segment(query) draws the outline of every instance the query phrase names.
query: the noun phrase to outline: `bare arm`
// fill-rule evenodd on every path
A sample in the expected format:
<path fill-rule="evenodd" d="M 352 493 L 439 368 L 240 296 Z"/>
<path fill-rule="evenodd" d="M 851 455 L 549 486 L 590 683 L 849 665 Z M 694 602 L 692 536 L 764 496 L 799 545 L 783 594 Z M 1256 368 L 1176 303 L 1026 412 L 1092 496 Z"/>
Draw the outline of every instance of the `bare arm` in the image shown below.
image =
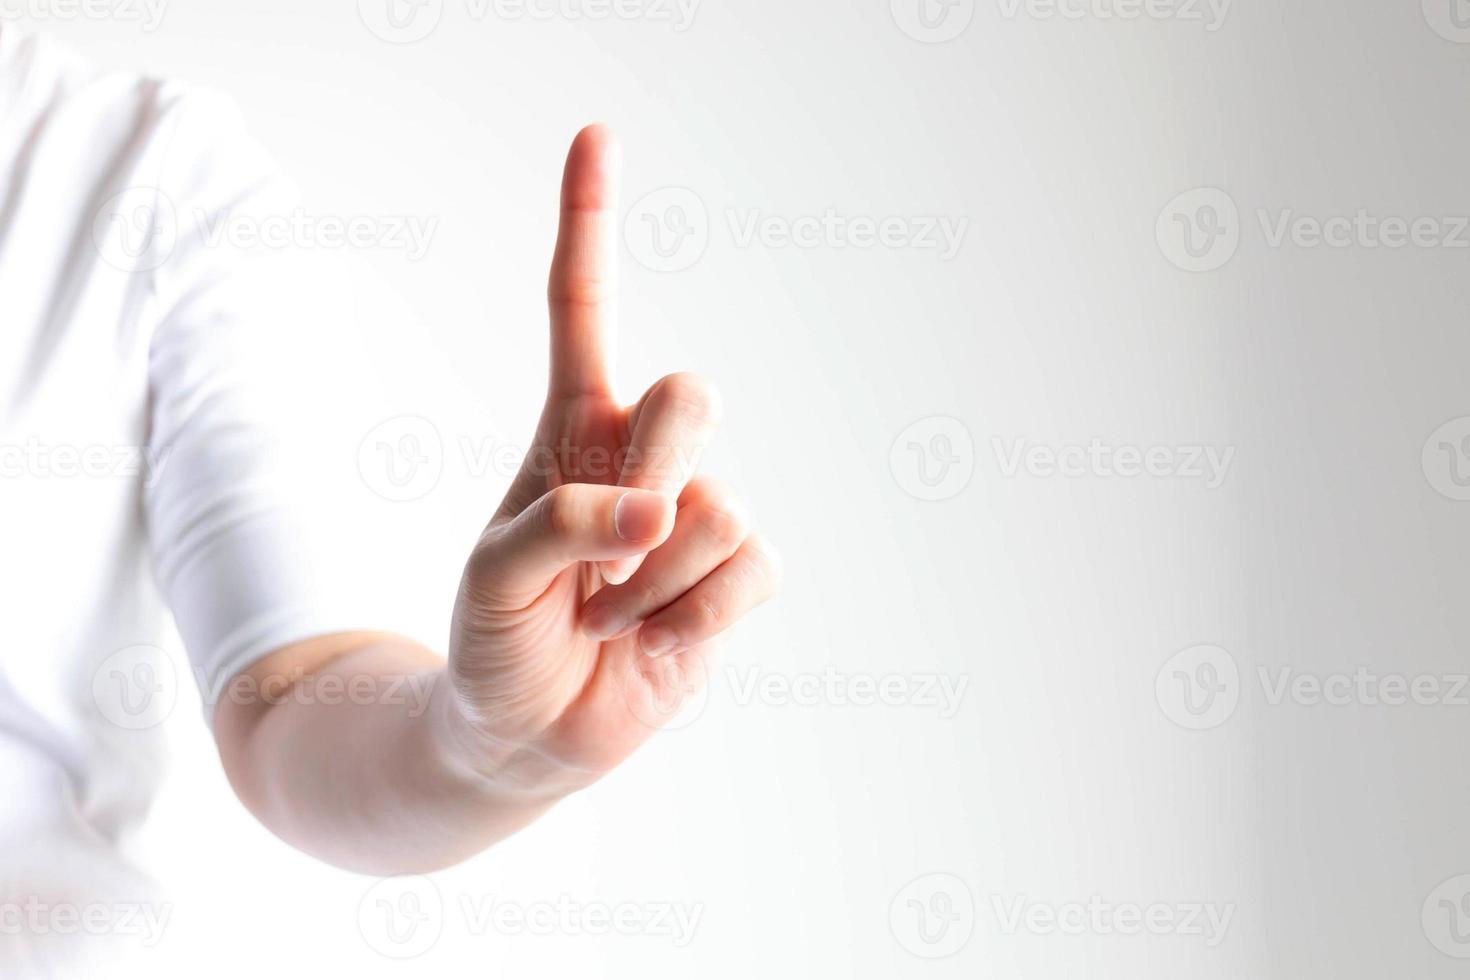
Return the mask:
<path fill-rule="evenodd" d="M 628 756 L 667 718 L 723 632 L 776 590 L 780 567 L 772 546 L 750 532 L 744 510 L 726 488 L 693 470 L 718 420 L 718 400 L 709 385 L 693 375 L 675 373 L 654 384 L 633 406 L 620 405 L 612 395 L 607 362 L 612 343 L 617 157 L 609 133 L 591 126 L 574 141 L 563 179 L 561 226 L 550 279 L 551 367 L 547 401 L 527 461 L 468 557 L 455 607 L 447 662 L 415 643 L 386 634 L 344 633 L 298 643 L 270 654 L 236 678 L 215 709 L 216 738 L 228 776 L 243 802 L 276 834 L 299 848 L 345 868 L 383 874 L 431 870 L 466 858 L 528 824 L 563 796 L 593 782 Z"/>
<path fill-rule="evenodd" d="M 542 768 L 543 781 L 538 786 L 526 767 L 514 785 L 496 780 L 497 765 L 509 773 L 513 767 L 463 725 L 443 659 L 411 641 L 390 634 L 347 633 L 318 638 L 282 649 L 256 663 L 232 686 L 215 710 L 216 737 L 225 770 L 239 798 L 268 828 L 297 848 L 343 868 L 377 874 L 432 870 L 461 861 L 531 822 L 580 781 Z"/>

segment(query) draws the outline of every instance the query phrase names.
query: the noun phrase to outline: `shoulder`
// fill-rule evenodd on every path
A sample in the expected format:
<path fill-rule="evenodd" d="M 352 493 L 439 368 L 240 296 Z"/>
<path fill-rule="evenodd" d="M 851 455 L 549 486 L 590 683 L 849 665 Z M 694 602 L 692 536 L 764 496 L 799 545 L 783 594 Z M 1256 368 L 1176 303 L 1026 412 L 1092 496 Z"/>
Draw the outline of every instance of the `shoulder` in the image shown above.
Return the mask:
<path fill-rule="evenodd" d="M 0 26 L 0 168 L 24 167 L 31 173 L 51 173 L 66 180 L 72 188 L 145 186 L 176 189 L 185 195 L 207 183 L 214 171 L 269 170 L 269 161 L 248 137 L 244 120 L 231 98 L 204 87 L 144 73 L 96 66 L 63 43 Z"/>

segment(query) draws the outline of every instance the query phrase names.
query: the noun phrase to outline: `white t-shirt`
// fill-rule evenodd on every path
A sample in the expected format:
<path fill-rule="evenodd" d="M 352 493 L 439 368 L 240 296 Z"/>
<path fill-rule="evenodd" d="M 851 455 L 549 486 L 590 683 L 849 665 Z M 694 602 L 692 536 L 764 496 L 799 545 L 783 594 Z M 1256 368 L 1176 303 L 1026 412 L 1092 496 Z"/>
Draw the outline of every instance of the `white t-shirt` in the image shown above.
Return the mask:
<path fill-rule="evenodd" d="M 10 897 L 67 890 L 63 861 L 85 865 L 88 890 L 123 868 L 128 832 L 141 821 L 160 775 L 161 739 L 152 722 L 173 679 L 158 647 L 167 643 L 171 610 L 209 714 L 229 678 L 267 651 L 312 635 L 362 626 L 322 568 L 318 521 L 296 489 L 307 479 L 312 449 L 292 408 L 300 339 L 311 329 L 310 296 L 290 251 L 221 234 L 223 215 L 290 214 L 292 196 L 226 101 L 165 82 L 93 70 L 56 45 L 0 27 L 0 598 L 6 643 L 0 650 L 0 855 L 0 890 Z"/>

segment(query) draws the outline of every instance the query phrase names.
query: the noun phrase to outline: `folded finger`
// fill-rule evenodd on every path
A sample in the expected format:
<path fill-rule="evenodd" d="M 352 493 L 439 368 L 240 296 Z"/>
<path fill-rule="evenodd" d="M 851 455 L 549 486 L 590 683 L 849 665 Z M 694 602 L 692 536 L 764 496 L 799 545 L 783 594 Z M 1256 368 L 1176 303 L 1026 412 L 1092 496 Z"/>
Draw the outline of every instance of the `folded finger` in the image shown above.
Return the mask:
<path fill-rule="evenodd" d="M 748 537 L 735 554 L 672 604 L 649 618 L 640 629 L 638 636 L 639 646 L 646 655 L 655 657 L 679 652 L 712 638 L 730 627 L 752 609 L 773 595 L 779 584 L 781 570 L 779 557 L 772 546 L 761 537 Z"/>
<path fill-rule="evenodd" d="M 583 631 L 597 639 L 610 639 L 622 635 L 687 592 L 737 552 L 748 532 L 748 519 L 743 508 L 728 489 L 708 477 L 696 477 L 681 495 L 673 531 L 665 542 L 649 554 L 628 582 L 599 590 L 582 609 Z"/>

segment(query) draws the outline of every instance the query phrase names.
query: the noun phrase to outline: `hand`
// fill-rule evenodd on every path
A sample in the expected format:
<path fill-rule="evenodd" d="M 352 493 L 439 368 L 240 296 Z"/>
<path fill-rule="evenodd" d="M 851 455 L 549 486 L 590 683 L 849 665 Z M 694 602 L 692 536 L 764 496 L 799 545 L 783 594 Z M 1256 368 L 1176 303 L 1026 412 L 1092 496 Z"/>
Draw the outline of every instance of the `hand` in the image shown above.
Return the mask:
<path fill-rule="evenodd" d="M 557 793 L 585 785 L 621 762 L 646 739 L 688 680 L 703 677 L 716 638 L 777 589 L 779 562 L 771 545 L 750 533 L 745 511 L 726 488 L 693 472 L 718 420 L 718 398 L 707 382 L 685 373 L 657 381 L 631 409 L 618 404 L 611 391 L 609 357 L 613 347 L 617 153 L 610 131 L 593 125 L 577 135 L 567 159 L 562 190 L 560 229 L 550 277 L 551 365 L 548 397 L 527 460 L 467 561 L 454 614 L 449 664 L 467 748 L 480 772 L 518 791 Z"/>

